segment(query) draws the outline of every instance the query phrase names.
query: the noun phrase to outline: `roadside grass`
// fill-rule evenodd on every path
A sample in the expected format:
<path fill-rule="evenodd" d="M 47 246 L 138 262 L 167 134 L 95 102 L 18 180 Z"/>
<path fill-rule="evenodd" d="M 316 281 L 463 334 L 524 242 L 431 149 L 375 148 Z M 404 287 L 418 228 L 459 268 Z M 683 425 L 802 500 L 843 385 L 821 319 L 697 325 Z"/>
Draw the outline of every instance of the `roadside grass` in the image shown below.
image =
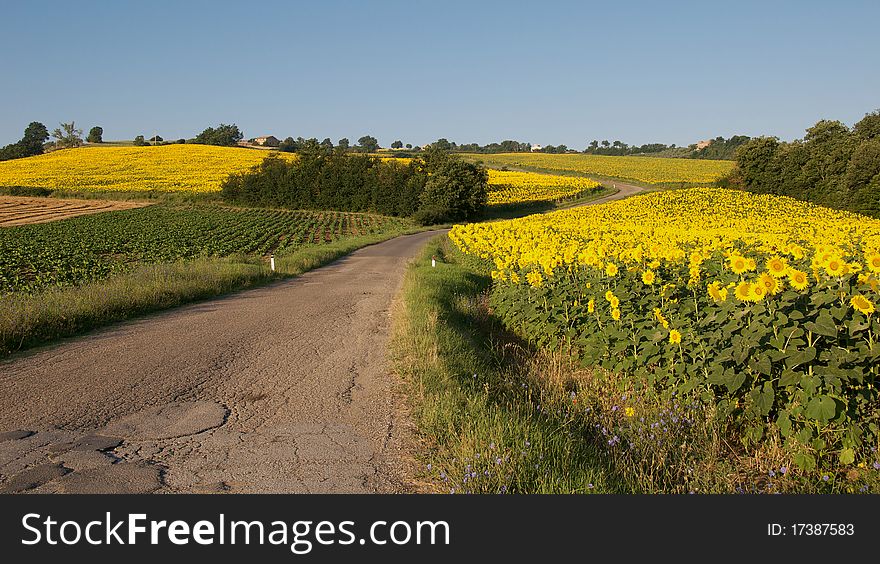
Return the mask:
<path fill-rule="evenodd" d="M 298 275 L 336 260 L 360 248 L 406 234 L 420 232 L 420 228 L 393 229 L 379 234 L 344 238 L 324 244 L 301 247 L 288 254 L 276 256 L 276 272 L 271 271 L 268 263 L 259 257 L 238 255 L 221 258 L 204 258 L 143 266 L 112 278 L 75 287 L 49 289 L 35 294 L 6 294 L 0 301 L 0 359 L 37 346 L 46 345 L 63 338 L 75 336 L 117 322 L 190 303 L 215 297 Z"/>
<path fill-rule="evenodd" d="M 491 281 L 487 273 L 459 262 L 463 257 L 453 257 L 445 236 L 429 242 L 421 256 L 409 266 L 396 318 L 391 353 L 396 368 L 405 380 L 412 405 L 412 414 L 424 443 L 423 481 L 429 482 L 433 491 L 451 493 L 616 493 L 634 490 L 603 461 L 592 440 L 583 440 L 596 432 L 575 416 L 575 407 L 565 390 L 542 385 L 539 359 L 529 357 L 535 353 L 505 332 L 486 312 L 485 297 Z M 431 256 L 439 258 L 436 269 L 431 267 Z"/>
<path fill-rule="evenodd" d="M 758 450 L 745 450 L 738 439 L 738 431 L 717 418 L 715 411 L 695 397 L 671 396 L 643 381 L 598 368 L 580 366 L 569 349 L 543 350 L 534 348 L 506 330 L 492 314 L 487 300 L 491 284 L 489 265 L 459 252 L 446 236 L 432 240 L 408 270 L 395 319 L 391 356 L 410 398 L 412 416 L 421 437 L 419 481 L 433 491 L 447 493 L 857 493 L 880 491 L 880 472 L 862 467 L 827 481 L 797 472 L 780 437 L 772 438 Z M 438 257 L 436 269 L 431 267 L 431 256 Z"/>

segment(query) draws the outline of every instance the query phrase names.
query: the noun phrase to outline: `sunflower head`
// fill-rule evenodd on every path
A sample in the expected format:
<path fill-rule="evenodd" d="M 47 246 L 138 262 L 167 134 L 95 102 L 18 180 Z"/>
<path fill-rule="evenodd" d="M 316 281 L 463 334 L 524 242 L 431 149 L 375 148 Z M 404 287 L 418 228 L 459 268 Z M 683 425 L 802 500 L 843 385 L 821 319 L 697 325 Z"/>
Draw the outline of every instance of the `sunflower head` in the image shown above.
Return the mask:
<path fill-rule="evenodd" d="M 653 285 L 656 279 L 655 274 L 652 270 L 647 270 L 642 273 L 642 280 L 644 284 L 649 285 Z"/>
<path fill-rule="evenodd" d="M 863 295 L 859 294 L 852 297 L 850 301 L 851 306 L 858 311 L 865 315 L 871 315 L 875 310 L 875 305 L 867 298 Z"/>
<path fill-rule="evenodd" d="M 681 334 L 678 330 L 674 329 L 671 329 L 669 335 L 669 342 L 672 344 L 677 344 L 681 343 Z"/>
<path fill-rule="evenodd" d="M 846 263 L 841 259 L 837 257 L 832 257 L 825 263 L 825 270 L 828 275 L 832 277 L 836 277 L 843 276 L 845 272 Z"/>
<path fill-rule="evenodd" d="M 621 316 L 621 313 L 619 309 L 615 308 L 613 308 L 611 312 L 612 317 L 615 321 L 619 321 Z"/>
<path fill-rule="evenodd" d="M 748 270 L 748 263 L 746 258 L 739 255 L 731 255 L 728 261 L 730 269 L 736 274 L 738 275 L 742 274 Z"/>
<path fill-rule="evenodd" d="M 874 273 L 880 273 L 880 252 L 874 252 L 876 253 L 867 254 L 866 257 L 867 268 Z"/>
<path fill-rule="evenodd" d="M 787 269 L 787 265 L 784 259 L 778 256 L 775 256 L 767 260 L 766 266 L 768 273 L 775 278 L 779 278 L 783 277 L 786 273 Z"/>
<path fill-rule="evenodd" d="M 752 284 L 747 281 L 741 281 L 736 287 L 735 292 L 735 296 L 738 300 L 743 301 L 752 301 Z"/>
<path fill-rule="evenodd" d="M 769 295 L 774 295 L 778 293 L 781 289 L 781 284 L 774 276 L 769 273 L 764 272 L 758 279 L 758 284 L 764 288 Z"/>
<path fill-rule="evenodd" d="M 605 272 L 607 276 L 612 277 L 616 276 L 618 274 L 619 270 L 618 266 L 614 262 L 609 262 L 605 268 Z"/>
<path fill-rule="evenodd" d="M 789 273 L 789 281 L 792 287 L 798 291 L 802 291 L 806 289 L 809 285 L 809 279 L 808 275 L 804 272 L 796 269 L 792 269 Z"/>

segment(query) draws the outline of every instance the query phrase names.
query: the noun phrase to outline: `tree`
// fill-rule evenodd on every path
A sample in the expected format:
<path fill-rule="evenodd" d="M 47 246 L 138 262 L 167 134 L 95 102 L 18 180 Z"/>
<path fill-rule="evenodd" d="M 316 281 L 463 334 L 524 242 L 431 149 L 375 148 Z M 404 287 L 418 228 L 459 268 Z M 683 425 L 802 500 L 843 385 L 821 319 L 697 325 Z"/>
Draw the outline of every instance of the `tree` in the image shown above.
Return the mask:
<path fill-rule="evenodd" d="M 396 140 L 391 144 L 391 148 L 395 149 L 399 149 L 403 148 L 403 144 L 402 141 L 398 140 Z"/>
<path fill-rule="evenodd" d="M 420 198 L 421 209 L 415 218 L 422 223 L 437 223 L 445 221 L 456 221 L 475 218 L 483 212 L 487 203 L 488 173 L 482 166 L 464 161 L 458 157 L 439 150 L 432 146 L 425 158 L 425 166 L 428 176 L 425 186 Z"/>
<path fill-rule="evenodd" d="M 408 149 L 412 149 L 413 148 L 412 144 L 408 143 L 404 146 Z"/>
<path fill-rule="evenodd" d="M 880 137 L 880 110 L 876 110 L 873 112 L 866 114 L 864 118 L 855 124 L 852 131 L 862 140 L 868 140 Z"/>
<path fill-rule="evenodd" d="M 349 149 L 350 147 L 350 142 L 348 138 L 341 138 L 337 143 L 337 147 L 342 150 L 345 151 Z"/>
<path fill-rule="evenodd" d="M 62 122 L 60 125 L 62 127 L 54 129 L 52 136 L 56 139 L 55 144 L 55 148 L 71 148 L 80 147 L 83 143 L 82 135 L 83 131 L 75 127 L 75 122 L 67 123 Z"/>
<path fill-rule="evenodd" d="M 376 152 L 380 147 L 378 141 L 374 136 L 366 135 L 358 139 L 358 144 L 362 151 L 367 152 Z"/>
<path fill-rule="evenodd" d="M 321 142 L 321 146 L 325 148 L 326 149 L 333 149 L 334 145 L 330 138 L 326 138 L 322 141 Z"/>
<path fill-rule="evenodd" d="M 452 149 L 452 144 L 445 138 L 441 138 L 431 144 L 432 148 L 438 151 L 448 151 Z"/>
<path fill-rule="evenodd" d="M 143 135 L 139 135 L 134 138 L 133 143 L 134 146 L 143 146 L 147 145 L 147 141 L 146 143 L 145 138 Z"/>
<path fill-rule="evenodd" d="M 235 124 L 225 124 L 221 123 L 217 128 L 208 127 L 195 138 L 194 143 L 222 146 L 234 146 L 243 139 L 243 135 L 239 129 Z"/>
<path fill-rule="evenodd" d="M 39 122 L 32 122 L 25 128 L 23 138 L 15 143 L 6 146 L 0 149 L 0 161 L 28 157 L 44 153 L 44 143 L 49 139 L 49 134 L 46 126 Z"/>
<path fill-rule="evenodd" d="M 102 143 L 103 141 L 102 137 L 103 133 L 103 128 L 99 126 L 93 126 L 89 131 L 86 141 L 90 143 Z"/>

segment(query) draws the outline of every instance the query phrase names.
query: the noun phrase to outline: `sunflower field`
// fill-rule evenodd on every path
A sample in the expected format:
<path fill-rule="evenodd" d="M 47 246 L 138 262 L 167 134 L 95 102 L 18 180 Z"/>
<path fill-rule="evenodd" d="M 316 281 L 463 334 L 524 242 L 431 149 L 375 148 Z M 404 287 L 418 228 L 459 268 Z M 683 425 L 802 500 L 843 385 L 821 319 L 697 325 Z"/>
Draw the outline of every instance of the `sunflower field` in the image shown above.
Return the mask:
<path fill-rule="evenodd" d="M 587 178 L 525 172 L 503 171 L 488 168 L 489 178 L 488 205 L 501 205 L 545 201 L 560 201 L 573 198 L 600 188 L 600 184 Z"/>
<path fill-rule="evenodd" d="M 611 203 L 500 222 L 455 226 L 448 236 L 464 253 L 484 259 L 494 265 L 491 307 L 507 326 L 542 347 L 569 350 L 586 365 L 602 367 L 646 383 L 671 398 L 689 396 L 709 407 L 726 429 L 734 432 L 746 449 L 779 439 L 797 467 L 805 473 L 835 469 L 880 468 L 877 452 L 880 420 L 880 322 L 876 308 L 880 299 L 880 221 L 854 214 L 826 209 L 788 198 L 713 188 L 696 189 L 651 193 Z M 639 415 L 626 407 L 627 417 Z"/>
<path fill-rule="evenodd" d="M 216 192 L 220 190 L 220 184 L 229 174 L 242 172 L 259 163 L 268 155 L 267 151 L 243 148 L 202 145 L 174 145 L 131 147 L 109 146 L 59 150 L 37 156 L 0 162 L 0 186 L 18 186 L 93 192 L 106 191 Z M 283 152 L 284 158 L 296 158 L 293 154 Z"/>
<path fill-rule="evenodd" d="M 718 180 L 732 171 L 735 163 L 731 161 L 695 159 L 623 156 L 611 156 L 580 154 L 508 153 L 477 156 L 489 167 L 521 167 L 535 169 L 542 171 L 562 171 L 586 175 L 593 175 L 602 177 L 628 179 L 650 185 L 709 184 Z"/>

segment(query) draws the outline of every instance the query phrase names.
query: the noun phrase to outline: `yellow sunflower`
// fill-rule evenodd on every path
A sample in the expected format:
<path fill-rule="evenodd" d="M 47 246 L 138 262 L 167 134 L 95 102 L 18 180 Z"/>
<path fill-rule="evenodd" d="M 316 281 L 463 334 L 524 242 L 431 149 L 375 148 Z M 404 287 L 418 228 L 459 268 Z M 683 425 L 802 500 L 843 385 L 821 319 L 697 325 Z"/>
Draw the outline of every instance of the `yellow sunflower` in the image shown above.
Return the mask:
<path fill-rule="evenodd" d="M 767 296 L 768 292 L 766 288 L 759 283 L 757 283 L 752 285 L 751 294 L 751 301 L 758 302 L 762 300 Z"/>
<path fill-rule="evenodd" d="M 726 300 L 728 292 L 726 288 L 721 287 L 721 283 L 719 281 L 715 281 L 707 286 L 709 296 L 716 302 L 722 302 Z"/>
<path fill-rule="evenodd" d="M 614 263 L 610 262 L 606 265 L 605 271 L 607 276 L 612 277 L 616 276 L 618 274 L 619 270 L 618 266 Z"/>
<path fill-rule="evenodd" d="M 788 277 L 790 283 L 793 288 L 799 291 L 805 290 L 809 285 L 809 279 L 808 275 L 804 272 L 799 270 L 794 269 L 790 269 Z"/>
<path fill-rule="evenodd" d="M 784 259 L 778 256 L 775 256 L 767 260 L 766 267 L 770 275 L 776 278 L 781 278 L 785 276 L 787 269 L 787 265 Z"/>
<path fill-rule="evenodd" d="M 748 270 L 748 263 L 746 258 L 739 255 L 732 255 L 729 259 L 729 267 L 735 274 L 740 275 L 744 273 Z"/>
<path fill-rule="evenodd" d="M 852 307 L 863 314 L 868 315 L 872 314 L 875 310 L 875 306 L 873 302 L 872 302 L 863 295 L 859 294 L 852 297 L 850 301 Z"/>
<path fill-rule="evenodd" d="M 880 253 L 874 252 L 876 253 L 866 254 L 866 259 L 867 267 L 871 272 L 876 273 L 880 273 Z"/>
<path fill-rule="evenodd" d="M 539 271 L 535 270 L 528 273 L 526 277 L 529 284 L 533 287 L 537 288 L 542 286 L 544 281 L 543 277 Z"/>
<path fill-rule="evenodd" d="M 595 311 L 595 300 L 591 297 L 587 305 L 588 313 L 594 313 Z"/>
<path fill-rule="evenodd" d="M 615 308 L 613 308 L 611 312 L 612 317 L 615 321 L 619 321 L 621 316 L 621 313 L 619 309 Z"/>
<path fill-rule="evenodd" d="M 839 277 L 844 275 L 846 267 L 846 263 L 838 257 L 831 257 L 825 265 L 825 270 L 828 275 L 834 277 Z"/>
<path fill-rule="evenodd" d="M 644 284 L 649 285 L 653 285 L 655 281 L 655 273 L 651 270 L 647 270 L 642 273 L 642 280 Z"/>
<path fill-rule="evenodd" d="M 765 271 L 759 278 L 757 283 L 765 289 L 767 294 L 772 295 L 776 295 L 781 289 L 781 283 L 771 274 Z"/>
<path fill-rule="evenodd" d="M 672 344 L 677 344 L 681 343 L 681 334 L 678 330 L 674 329 L 670 330 L 669 338 L 669 342 Z"/>
<path fill-rule="evenodd" d="M 753 288 L 751 283 L 747 281 L 741 281 L 736 287 L 735 292 L 735 296 L 738 300 L 743 301 L 752 301 L 752 292 Z"/>

